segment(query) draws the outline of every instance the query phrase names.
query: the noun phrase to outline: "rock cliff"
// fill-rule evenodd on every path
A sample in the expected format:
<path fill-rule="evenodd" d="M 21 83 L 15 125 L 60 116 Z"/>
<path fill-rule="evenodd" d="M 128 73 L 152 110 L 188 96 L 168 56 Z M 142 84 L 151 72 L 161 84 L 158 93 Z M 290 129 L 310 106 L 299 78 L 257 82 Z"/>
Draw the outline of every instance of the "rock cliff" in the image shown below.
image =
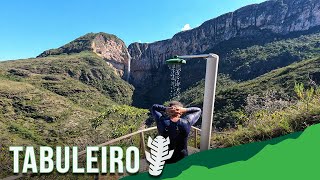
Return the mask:
<path fill-rule="evenodd" d="M 133 43 L 128 47 L 131 58 L 131 68 L 130 81 L 137 89 L 137 96 L 142 95 L 146 98 L 146 94 L 153 97 L 153 102 L 164 100 L 161 94 L 168 94 L 168 87 L 167 83 L 168 79 L 164 74 L 168 73 L 168 69 L 164 62 L 167 59 L 175 55 L 196 54 L 207 52 L 218 53 L 223 56 L 226 52 L 228 48 L 243 48 L 249 44 L 263 43 L 274 40 L 274 38 L 280 38 L 293 33 L 307 31 L 316 28 L 320 25 L 320 0 L 270 0 L 259 4 L 249 5 L 205 22 L 200 26 L 191 30 L 178 33 L 171 39 L 156 42 L 148 44 L 144 43 Z M 204 74 L 204 63 L 188 62 L 186 67 L 187 71 L 183 71 L 186 84 L 190 85 L 201 79 Z M 227 65 L 222 57 L 220 65 Z M 189 75 L 191 72 L 199 77 L 195 78 Z M 230 72 L 223 72 L 224 68 L 219 69 L 225 74 Z"/>

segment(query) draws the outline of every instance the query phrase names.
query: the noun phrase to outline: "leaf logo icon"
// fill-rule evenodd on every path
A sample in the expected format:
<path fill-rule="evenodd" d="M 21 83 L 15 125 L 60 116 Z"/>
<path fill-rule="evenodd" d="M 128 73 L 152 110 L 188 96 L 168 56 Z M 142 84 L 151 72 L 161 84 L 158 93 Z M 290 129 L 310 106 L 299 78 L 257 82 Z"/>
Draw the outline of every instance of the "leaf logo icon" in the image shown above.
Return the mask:
<path fill-rule="evenodd" d="M 159 176 L 162 172 L 165 162 L 165 160 L 170 159 L 173 154 L 174 150 L 170 150 L 169 152 L 169 148 L 170 140 L 168 136 L 166 139 L 162 136 L 157 136 L 153 141 L 151 137 L 148 138 L 148 144 L 147 144 L 150 149 L 150 153 L 146 151 L 146 158 L 149 163 L 150 163 L 149 168 L 149 174 L 153 176 Z"/>

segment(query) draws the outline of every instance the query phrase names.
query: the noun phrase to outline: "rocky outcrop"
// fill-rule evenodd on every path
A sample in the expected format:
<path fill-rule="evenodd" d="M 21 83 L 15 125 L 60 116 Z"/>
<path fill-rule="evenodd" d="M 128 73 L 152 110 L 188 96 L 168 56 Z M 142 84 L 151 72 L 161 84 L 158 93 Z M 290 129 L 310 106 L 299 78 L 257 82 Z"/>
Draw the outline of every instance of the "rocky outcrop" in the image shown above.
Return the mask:
<path fill-rule="evenodd" d="M 265 38 L 266 34 L 271 34 L 277 36 L 284 36 L 293 32 L 305 31 L 320 25 L 320 0 L 270 0 L 259 4 L 255 4 L 244 7 L 237 10 L 207 21 L 197 28 L 190 30 L 178 33 L 171 39 L 148 44 L 144 43 L 132 43 L 128 48 L 132 58 L 131 63 L 131 70 L 130 81 L 135 87 L 145 92 L 140 94 L 151 93 L 156 95 L 159 91 L 158 87 L 166 86 L 158 84 L 164 81 L 158 79 L 157 74 L 161 74 L 167 71 L 164 64 L 165 60 L 175 55 L 196 54 L 207 52 L 215 48 L 220 43 L 237 38 L 245 38 L 249 37 L 255 41 Z M 241 47 L 241 43 L 238 47 Z"/>
<path fill-rule="evenodd" d="M 83 36 L 82 36 L 67 44 L 59 48 L 45 51 L 37 57 L 45 57 L 51 55 L 56 55 L 67 54 L 78 53 L 84 51 L 91 51 L 101 57 L 106 61 L 109 66 L 113 68 L 116 74 L 124 78 L 124 79 L 128 79 L 130 68 L 130 56 L 126 46 L 122 40 L 113 35 L 105 33 L 89 33 Z"/>

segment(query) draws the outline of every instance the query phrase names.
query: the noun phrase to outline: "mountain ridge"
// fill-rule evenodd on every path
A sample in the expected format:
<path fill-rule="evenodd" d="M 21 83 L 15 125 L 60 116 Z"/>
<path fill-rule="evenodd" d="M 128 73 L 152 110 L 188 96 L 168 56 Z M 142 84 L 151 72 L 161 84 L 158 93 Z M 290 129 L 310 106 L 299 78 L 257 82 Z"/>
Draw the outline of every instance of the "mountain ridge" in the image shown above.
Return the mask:
<path fill-rule="evenodd" d="M 37 58 L 50 56 L 57 55 L 70 54 L 79 53 L 85 51 L 89 51 L 94 53 L 100 57 L 104 59 L 109 66 L 114 69 L 115 73 L 124 79 L 128 80 L 129 76 L 130 68 L 130 56 L 128 52 L 127 48 L 124 42 L 119 38 L 115 35 L 102 32 L 97 33 L 88 33 L 58 48 L 52 49 L 47 50 L 37 56 Z"/>

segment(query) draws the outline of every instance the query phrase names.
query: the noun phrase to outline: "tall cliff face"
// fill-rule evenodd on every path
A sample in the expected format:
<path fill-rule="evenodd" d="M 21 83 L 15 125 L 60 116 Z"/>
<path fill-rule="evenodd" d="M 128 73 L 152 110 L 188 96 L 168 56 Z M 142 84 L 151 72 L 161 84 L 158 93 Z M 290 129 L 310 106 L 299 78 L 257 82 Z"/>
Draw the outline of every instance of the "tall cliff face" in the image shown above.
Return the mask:
<path fill-rule="evenodd" d="M 214 19 L 207 21 L 197 28 L 174 35 L 172 39 L 157 42 L 148 44 L 142 43 L 132 43 L 128 48 L 132 58 L 131 63 L 131 67 L 130 82 L 136 87 L 138 92 L 137 97 L 147 94 L 153 97 L 153 101 L 160 101 L 165 99 L 160 95 L 168 92 L 168 79 L 165 74 L 169 71 L 165 64 L 165 60 L 175 55 L 196 54 L 207 52 L 219 53 L 220 56 L 227 52 L 223 50 L 230 48 L 227 44 L 235 39 L 241 40 L 232 48 L 244 48 L 245 45 L 240 43 L 244 42 L 253 44 L 258 42 L 265 43 L 265 41 L 271 41 L 274 37 L 279 38 L 295 32 L 307 31 L 311 29 L 320 26 L 320 0 L 270 0 L 260 4 L 256 4 L 247 6 L 230 13 L 225 14 Z M 197 63 L 193 62 L 185 67 L 185 78 L 189 85 L 201 79 L 192 77 L 190 73 L 196 73 L 200 78 L 204 73 L 204 67 L 203 63 Z M 227 65 L 222 57 L 220 65 Z M 228 69 L 221 67 L 220 69 Z"/>
<path fill-rule="evenodd" d="M 69 54 L 82 52 L 83 51 L 91 51 L 101 57 L 106 61 L 109 66 L 113 68 L 115 73 L 124 79 L 128 79 L 130 68 L 130 56 L 128 52 L 127 48 L 123 41 L 114 35 L 109 34 L 105 33 L 89 33 L 83 36 L 82 36 L 67 44 L 59 48 L 45 51 L 37 57 L 45 57 L 51 55 Z"/>

